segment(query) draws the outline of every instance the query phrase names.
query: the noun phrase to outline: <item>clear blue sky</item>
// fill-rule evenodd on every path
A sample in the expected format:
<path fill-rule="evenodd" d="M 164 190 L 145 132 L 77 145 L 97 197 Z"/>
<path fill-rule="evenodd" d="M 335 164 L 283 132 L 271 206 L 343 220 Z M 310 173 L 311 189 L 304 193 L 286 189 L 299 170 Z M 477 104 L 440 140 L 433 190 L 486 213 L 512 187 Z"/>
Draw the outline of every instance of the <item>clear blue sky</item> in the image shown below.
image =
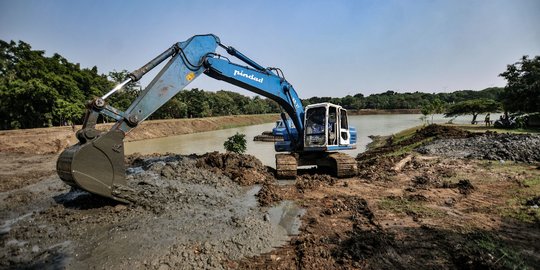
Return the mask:
<path fill-rule="evenodd" d="M 31 44 L 34 49 L 45 50 L 48 56 L 56 52 L 84 67 L 97 66 L 100 73 L 123 69 L 134 70 L 176 42 L 185 40 L 194 34 L 213 33 L 220 36 L 222 42 L 233 46 L 262 65 L 280 67 L 302 97 L 321 96 L 340 96 L 359 93 L 366 95 L 389 90 L 400 91 L 447 92 L 460 89 L 481 89 L 492 86 L 505 86 L 505 81 L 497 75 L 505 70 L 507 64 L 514 63 L 523 55 L 540 55 L 540 0 L 453 0 L 335 1 L 163 1 L 129 1 L 125 0 L 59 1 L 0 0 L 0 40 L 22 40 Z M 226 83 L 213 80 L 203 75 L 187 88 L 197 87 L 213 91 L 224 89 L 250 94 Z M 143 78 L 144 85 L 152 78 Z"/>

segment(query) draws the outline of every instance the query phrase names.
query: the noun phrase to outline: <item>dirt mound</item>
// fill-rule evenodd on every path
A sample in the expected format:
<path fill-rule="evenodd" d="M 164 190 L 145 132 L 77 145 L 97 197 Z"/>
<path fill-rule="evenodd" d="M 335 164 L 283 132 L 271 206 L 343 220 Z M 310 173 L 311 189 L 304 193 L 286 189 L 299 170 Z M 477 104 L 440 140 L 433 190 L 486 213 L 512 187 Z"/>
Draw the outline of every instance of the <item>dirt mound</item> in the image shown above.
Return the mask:
<path fill-rule="evenodd" d="M 295 185 L 299 192 L 303 192 L 306 190 L 314 190 L 323 185 L 333 185 L 337 182 L 336 178 L 326 174 L 318 175 L 320 174 L 304 174 L 296 178 L 296 180 Z"/>
<path fill-rule="evenodd" d="M 434 155 L 438 155 L 450 157 L 480 159 L 497 160 L 507 160 L 532 163 L 540 161 L 540 135 L 522 134 L 508 134 L 487 133 L 472 138 L 460 139 L 448 139 L 438 140 L 418 148 L 417 151 L 423 154 Z"/>
<path fill-rule="evenodd" d="M 421 129 L 416 131 L 415 135 L 412 137 L 413 141 L 419 141 L 417 140 L 433 137 L 438 139 L 441 138 L 460 138 L 467 137 L 473 135 L 469 132 L 455 127 L 441 125 L 431 124 Z"/>
<path fill-rule="evenodd" d="M 412 136 L 411 136 L 400 141 L 393 141 L 395 140 L 393 136 L 388 137 L 384 145 L 359 154 L 356 159 L 359 161 L 363 161 L 387 155 L 408 146 L 414 145 L 425 142 L 429 139 L 456 138 L 463 138 L 476 136 L 475 134 L 461 129 L 449 126 L 444 126 L 432 124 L 417 130 Z"/>
<path fill-rule="evenodd" d="M 398 156 L 387 157 L 385 156 L 378 156 L 373 158 L 367 159 L 362 160 L 358 162 L 358 176 L 362 178 L 366 179 L 370 181 L 389 181 L 392 177 L 396 175 L 396 171 L 393 169 L 396 163 L 397 162 L 405 157 L 405 155 L 400 155 Z"/>
<path fill-rule="evenodd" d="M 282 200 L 282 196 L 279 192 L 278 185 L 265 183 L 257 194 L 258 201 L 261 206 L 269 206 L 274 204 Z"/>
<path fill-rule="evenodd" d="M 210 169 L 216 172 L 220 172 L 239 184 L 245 186 L 256 184 L 260 184 L 273 181 L 275 180 L 274 176 L 270 173 L 268 168 L 263 165 L 262 162 L 255 157 L 250 155 L 245 155 L 233 153 L 227 153 L 211 152 L 213 153 L 208 153 L 200 157 L 197 163 L 197 166 Z"/>

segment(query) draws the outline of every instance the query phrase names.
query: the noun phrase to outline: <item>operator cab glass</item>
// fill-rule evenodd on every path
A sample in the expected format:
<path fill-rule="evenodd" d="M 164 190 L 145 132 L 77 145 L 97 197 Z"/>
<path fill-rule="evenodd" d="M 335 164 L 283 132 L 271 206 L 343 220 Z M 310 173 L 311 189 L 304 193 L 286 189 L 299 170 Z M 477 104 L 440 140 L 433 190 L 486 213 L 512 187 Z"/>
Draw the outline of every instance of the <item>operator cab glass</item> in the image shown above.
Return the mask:
<path fill-rule="evenodd" d="M 345 110 L 340 106 L 329 103 L 321 103 L 307 106 L 305 116 L 305 135 L 304 146 L 306 150 L 317 150 L 322 148 L 327 149 L 334 148 L 339 151 L 339 146 L 350 144 L 349 137 L 350 137 L 346 110 Z"/>
<path fill-rule="evenodd" d="M 306 134 L 305 141 L 306 145 L 313 146 L 324 146 L 326 143 L 326 134 L 325 125 L 326 107 L 316 107 L 318 108 L 313 108 L 306 111 L 306 123 L 305 130 Z"/>

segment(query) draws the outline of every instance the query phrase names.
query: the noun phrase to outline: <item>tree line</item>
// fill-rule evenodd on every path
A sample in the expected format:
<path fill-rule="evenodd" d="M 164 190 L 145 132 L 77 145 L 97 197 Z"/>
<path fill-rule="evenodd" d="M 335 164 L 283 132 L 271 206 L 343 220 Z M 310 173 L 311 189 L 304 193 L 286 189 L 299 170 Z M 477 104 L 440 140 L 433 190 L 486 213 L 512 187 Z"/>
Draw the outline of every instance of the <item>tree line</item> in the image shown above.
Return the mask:
<path fill-rule="evenodd" d="M 45 56 L 45 51 L 33 50 L 28 43 L 11 41 L 7 42 L 0 40 L 0 129 L 30 128 L 63 125 L 68 123 L 81 124 L 86 101 L 102 95 L 126 78 L 128 71 L 112 72 L 106 75 L 98 73 L 97 67 L 81 68 L 79 64 L 72 63 L 57 53 L 50 57 Z M 529 59 L 526 55 L 517 62 L 508 66 L 506 71 L 500 74 L 509 82 L 505 88 L 492 87 L 480 91 L 462 90 L 449 93 L 424 93 L 420 92 L 402 93 L 391 91 L 365 96 L 360 93 L 343 97 L 313 97 L 302 100 L 304 105 L 323 102 L 331 102 L 352 110 L 365 109 L 420 109 L 427 114 L 435 112 L 463 113 L 476 105 L 490 103 L 489 110 L 500 109 L 511 112 L 529 112 L 538 111 L 540 107 L 540 56 Z M 233 92 L 224 90 L 213 92 L 195 89 L 181 91 L 151 116 L 150 119 L 161 119 L 216 116 L 242 114 L 278 113 L 280 109 L 276 102 L 259 96 L 249 97 Z M 127 85 L 124 90 L 111 96 L 108 101 L 112 106 L 125 111 L 142 89 L 138 81 Z"/>
<path fill-rule="evenodd" d="M 328 97 L 312 97 L 304 101 L 306 105 L 322 102 L 329 102 L 340 105 L 347 109 L 419 109 L 438 100 L 446 104 L 451 104 L 473 99 L 490 99 L 497 100 L 505 88 L 493 87 L 479 91 L 467 90 L 461 90 L 448 93 L 428 93 L 418 92 L 399 93 L 391 90 L 381 93 L 365 96 L 360 93 L 353 96 L 349 95 L 342 98 Z"/>

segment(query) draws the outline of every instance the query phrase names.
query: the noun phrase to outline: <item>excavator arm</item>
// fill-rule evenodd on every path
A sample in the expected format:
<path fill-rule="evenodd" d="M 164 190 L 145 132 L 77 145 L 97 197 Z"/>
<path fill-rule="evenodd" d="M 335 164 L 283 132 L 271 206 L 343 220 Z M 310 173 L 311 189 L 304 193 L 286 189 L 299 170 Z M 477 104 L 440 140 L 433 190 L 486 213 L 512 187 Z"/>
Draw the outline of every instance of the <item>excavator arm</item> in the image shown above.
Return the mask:
<path fill-rule="evenodd" d="M 304 109 L 298 96 L 291 84 L 286 81 L 279 69 L 263 67 L 231 47 L 224 46 L 216 35 L 209 34 L 194 36 L 186 41 L 177 43 L 141 68 L 129 74 L 128 78 L 105 95 L 88 103 L 83 128 L 77 132 L 78 143 L 62 152 L 57 161 L 57 171 L 61 179 L 68 184 L 105 197 L 123 201 L 115 192 L 116 187 L 126 185 L 124 162 L 124 136 L 153 113 L 196 78 L 203 73 L 213 78 L 225 81 L 269 98 L 277 102 L 287 113 L 295 125 L 296 132 L 291 132 L 289 145 L 280 149 L 287 151 L 301 151 L 303 146 Z M 148 72 L 167 59 L 170 59 L 162 69 L 124 113 L 106 104 L 105 99 L 131 81 L 137 81 Z M 108 132 L 97 131 L 95 125 L 100 114 L 110 117 L 117 121 Z M 248 65 L 244 66 L 233 63 L 226 58 L 214 53 L 219 45 L 230 54 Z"/>
<path fill-rule="evenodd" d="M 227 59 L 219 57 L 205 58 L 204 65 L 206 67 L 205 74 L 215 79 L 222 80 L 266 97 L 278 103 L 285 111 L 293 122 L 296 132 L 294 133 L 290 132 L 291 144 L 286 151 L 301 151 L 303 146 L 303 140 L 302 136 L 304 128 L 303 117 L 304 119 L 304 109 L 300 99 L 297 94 L 292 85 L 286 81 L 283 77 L 278 76 L 269 69 L 259 70 L 232 63 Z"/>

